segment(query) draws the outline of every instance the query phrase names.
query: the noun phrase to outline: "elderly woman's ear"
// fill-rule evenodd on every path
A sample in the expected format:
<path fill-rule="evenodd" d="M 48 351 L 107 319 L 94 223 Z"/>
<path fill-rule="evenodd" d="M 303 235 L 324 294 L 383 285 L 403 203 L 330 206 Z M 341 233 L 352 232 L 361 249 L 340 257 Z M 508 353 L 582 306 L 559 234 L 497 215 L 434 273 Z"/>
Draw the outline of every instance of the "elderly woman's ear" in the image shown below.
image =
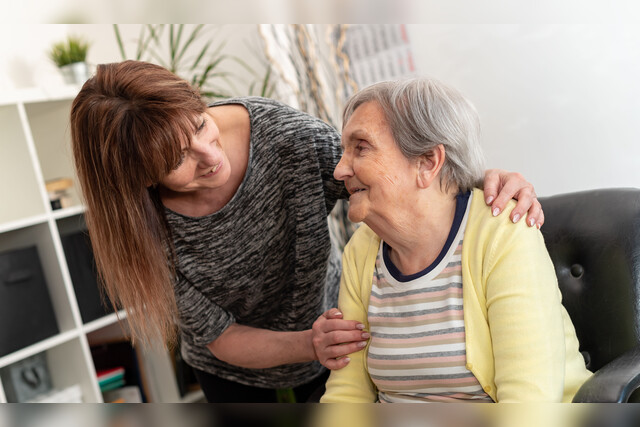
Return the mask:
<path fill-rule="evenodd" d="M 418 157 L 417 162 L 418 174 L 417 179 L 419 188 L 428 188 L 440 174 L 446 155 L 443 144 L 439 144 L 430 151 Z"/>

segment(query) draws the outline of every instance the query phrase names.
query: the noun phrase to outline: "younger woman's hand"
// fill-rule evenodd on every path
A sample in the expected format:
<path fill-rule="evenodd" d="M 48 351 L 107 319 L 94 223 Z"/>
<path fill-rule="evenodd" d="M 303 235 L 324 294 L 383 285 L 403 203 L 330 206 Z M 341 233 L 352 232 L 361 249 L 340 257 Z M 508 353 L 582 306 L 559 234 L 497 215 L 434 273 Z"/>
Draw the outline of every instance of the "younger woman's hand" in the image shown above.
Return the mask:
<path fill-rule="evenodd" d="M 509 172 L 498 169 L 490 169 L 485 172 L 484 187 L 484 193 L 486 204 L 490 206 L 494 216 L 499 215 L 504 209 L 509 200 L 516 199 L 517 203 L 510 215 L 511 220 L 515 223 L 526 216 L 526 222 L 530 227 L 535 225 L 538 229 L 544 224 L 544 215 L 542 207 L 537 198 L 533 185 L 527 181 L 520 173 L 514 172 Z"/>

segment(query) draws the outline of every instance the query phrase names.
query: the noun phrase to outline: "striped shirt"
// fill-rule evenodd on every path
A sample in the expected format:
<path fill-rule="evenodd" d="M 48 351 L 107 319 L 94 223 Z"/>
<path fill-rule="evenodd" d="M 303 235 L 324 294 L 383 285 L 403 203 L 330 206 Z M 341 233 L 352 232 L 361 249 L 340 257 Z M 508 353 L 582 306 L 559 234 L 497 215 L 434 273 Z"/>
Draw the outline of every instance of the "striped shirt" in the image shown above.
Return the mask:
<path fill-rule="evenodd" d="M 416 274 L 405 276 L 394 266 L 388 255 L 389 246 L 381 242 L 377 258 L 368 310 L 371 338 L 368 354 L 368 371 L 377 388 L 380 402 L 448 401 L 465 400 L 490 400 L 475 377 L 466 367 L 465 333 L 463 311 L 461 257 L 463 239 L 471 194 L 458 196 L 454 222 L 446 243 L 438 258 L 426 269 Z"/>

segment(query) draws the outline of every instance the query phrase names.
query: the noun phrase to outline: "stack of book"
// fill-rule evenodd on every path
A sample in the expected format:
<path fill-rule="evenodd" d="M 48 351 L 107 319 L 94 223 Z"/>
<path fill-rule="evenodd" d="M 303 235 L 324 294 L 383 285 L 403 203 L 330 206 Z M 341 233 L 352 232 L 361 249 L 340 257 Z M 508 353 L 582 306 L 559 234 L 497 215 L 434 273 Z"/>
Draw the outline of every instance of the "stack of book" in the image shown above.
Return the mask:
<path fill-rule="evenodd" d="M 91 350 L 98 381 L 104 402 L 124 401 L 130 403 L 147 401 L 144 392 L 143 372 L 141 369 L 139 356 L 129 340 L 124 339 L 113 341 L 107 341 L 92 345 Z"/>
<path fill-rule="evenodd" d="M 102 393 L 109 391 L 125 386 L 125 381 L 124 377 L 125 371 L 124 367 L 116 367 L 114 368 L 99 370 L 96 372 L 99 386 Z"/>
<path fill-rule="evenodd" d="M 134 386 L 125 386 L 114 390 L 108 391 L 103 393 L 103 398 L 105 403 L 142 403 L 142 398 L 139 386 L 132 385 Z"/>

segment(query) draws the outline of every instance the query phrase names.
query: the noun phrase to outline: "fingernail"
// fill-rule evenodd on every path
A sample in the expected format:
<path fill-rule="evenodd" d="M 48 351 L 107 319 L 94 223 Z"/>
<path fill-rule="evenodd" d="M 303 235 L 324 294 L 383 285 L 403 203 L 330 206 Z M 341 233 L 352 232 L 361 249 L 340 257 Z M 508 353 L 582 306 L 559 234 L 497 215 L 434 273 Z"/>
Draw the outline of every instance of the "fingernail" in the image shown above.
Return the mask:
<path fill-rule="evenodd" d="M 543 224 L 537 223 L 536 226 L 539 231 L 541 229 L 541 225 Z"/>
<path fill-rule="evenodd" d="M 335 314 L 333 315 L 337 316 L 341 316 L 343 314 L 339 311 L 337 311 L 333 313 Z"/>
<path fill-rule="evenodd" d="M 364 339 L 366 339 L 370 338 L 370 334 L 366 332 L 362 333 L 361 337 Z"/>
<path fill-rule="evenodd" d="M 512 219 L 513 223 L 517 223 L 519 221 L 520 217 L 520 215 L 519 214 L 515 214 Z"/>
<path fill-rule="evenodd" d="M 500 208 L 496 207 L 495 207 L 492 212 L 493 216 L 498 216 L 500 212 Z"/>
<path fill-rule="evenodd" d="M 362 329 L 361 330 L 365 328 L 365 325 L 360 323 L 356 325 L 357 330 L 358 329 Z"/>
<path fill-rule="evenodd" d="M 366 346 L 367 342 L 365 341 L 361 341 L 357 343 L 357 347 L 362 348 L 364 348 Z"/>
<path fill-rule="evenodd" d="M 530 218 L 528 221 L 529 226 L 533 226 L 535 222 L 535 219 L 534 218 Z"/>
<path fill-rule="evenodd" d="M 489 196 L 488 198 L 487 196 L 486 203 L 488 205 L 490 205 L 494 199 L 494 197 L 493 196 Z"/>
<path fill-rule="evenodd" d="M 349 363 L 351 359 L 348 357 L 347 357 L 343 358 L 343 359 L 347 365 Z"/>

